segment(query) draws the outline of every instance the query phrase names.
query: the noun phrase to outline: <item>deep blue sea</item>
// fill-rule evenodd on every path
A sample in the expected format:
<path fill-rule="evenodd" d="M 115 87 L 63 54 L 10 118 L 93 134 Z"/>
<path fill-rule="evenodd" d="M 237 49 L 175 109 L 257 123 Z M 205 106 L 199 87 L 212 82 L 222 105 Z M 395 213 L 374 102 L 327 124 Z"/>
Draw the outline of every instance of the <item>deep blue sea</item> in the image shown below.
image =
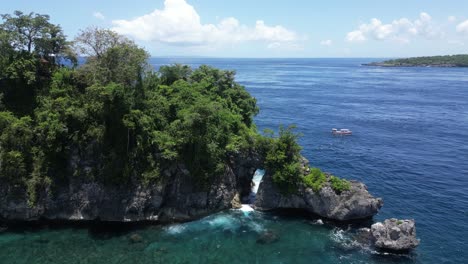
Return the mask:
<path fill-rule="evenodd" d="M 303 155 L 309 159 L 312 165 L 342 177 L 364 181 L 373 195 L 383 198 L 385 203 L 381 211 L 374 219 L 378 221 L 391 217 L 415 219 L 421 244 L 415 251 L 406 255 L 382 254 L 354 243 L 351 234 L 354 228 L 326 223 L 322 225 L 315 220 L 301 217 L 289 217 L 255 212 L 227 211 L 194 222 L 169 226 L 152 226 L 120 233 L 98 233 L 86 228 L 52 228 L 24 230 L 11 230 L 0 235 L 0 263 L 326 263 L 468 263 L 468 68 L 389 68 L 367 67 L 360 64 L 380 59 L 251 59 L 153 58 L 150 62 L 157 68 L 161 65 L 176 63 L 188 64 L 194 67 L 204 64 L 237 71 L 237 79 L 257 100 L 261 110 L 255 121 L 260 131 L 265 128 L 276 129 L 281 124 L 296 124 L 298 132 L 302 133 Z M 276 243 L 268 244 L 255 243 L 259 234 L 265 230 L 271 230 L 280 237 Z M 354 134 L 348 137 L 333 137 L 329 131 L 333 128 L 349 128 Z M 127 237 L 135 232 L 143 237 L 144 243 L 131 243 Z"/>

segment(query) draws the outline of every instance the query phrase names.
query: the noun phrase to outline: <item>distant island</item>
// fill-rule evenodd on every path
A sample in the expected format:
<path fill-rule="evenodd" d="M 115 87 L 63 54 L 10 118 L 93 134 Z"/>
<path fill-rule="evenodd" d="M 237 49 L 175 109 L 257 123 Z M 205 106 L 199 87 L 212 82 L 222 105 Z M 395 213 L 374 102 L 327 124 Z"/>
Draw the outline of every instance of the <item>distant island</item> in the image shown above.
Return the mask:
<path fill-rule="evenodd" d="M 446 56 L 434 56 L 420 57 L 408 58 L 389 60 L 381 62 L 374 62 L 362 65 L 367 66 L 392 67 L 468 67 L 468 55 L 448 55 Z"/>

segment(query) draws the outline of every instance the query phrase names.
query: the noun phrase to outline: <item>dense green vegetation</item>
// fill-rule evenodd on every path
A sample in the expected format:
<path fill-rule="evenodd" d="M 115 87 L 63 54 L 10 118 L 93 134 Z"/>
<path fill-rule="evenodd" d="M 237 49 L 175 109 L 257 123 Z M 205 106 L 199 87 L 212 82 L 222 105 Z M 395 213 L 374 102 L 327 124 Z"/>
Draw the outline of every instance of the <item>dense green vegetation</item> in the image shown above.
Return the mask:
<path fill-rule="evenodd" d="M 213 175 L 223 172 L 227 159 L 227 153 L 253 144 L 254 138 L 258 136 L 252 118 L 258 111 L 255 99 L 240 85 L 234 81 L 234 72 L 219 70 L 206 66 L 193 70 L 186 66 L 176 65 L 163 67 L 155 73 L 147 63 L 148 54 L 131 41 L 109 30 L 94 28 L 85 29 L 76 38 L 73 46 L 67 41 L 60 27 L 49 23 L 49 16 L 16 12 L 13 16 L 4 15 L 1 27 L 0 91 L 2 95 L 2 108 L 0 114 L 0 177 L 16 184 L 26 186 L 33 200 L 37 190 L 61 180 L 66 180 L 64 176 L 72 174 L 76 177 L 88 177 L 108 183 L 120 183 L 139 176 L 147 183 L 160 180 L 162 167 L 177 163 L 183 163 L 202 185 L 208 183 Z M 72 51 L 76 51 L 87 56 L 86 63 L 76 68 L 76 57 Z"/>
<path fill-rule="evenodd" d="M 330 179 L 331 186 L 334 191 L 338 193 L 340 193 L 344 191 L 350 190 L 351 186 L 350 182 L 346 180 L 342 179 L 339 178 L 335 176 L 331 176 Z"/>
<path fill-rule="evenodd" d="M 311 168 L 309 174 L 305 176 L 303 180 L 305 185 L 308 187 L 312 188 L 314 192 L 318 192 L 323 186 L 327 181 L 326 175 L 320 169 L 316 168 Z"/>
<path fill-rule="evenodd" d="M 33 13 L 27 14 L 16 12 L 12 15 L 2 15 L 3 22 L 0 26 L 0 180 L 28 190 L 30 204 L 34 204 L 41 190 L 52 190 L 55 185 L 68 181 L 72 178 L 100 181 L 106 184 L 119 184 L 140 181 L 148 184 L 165 180 L 164 169 L 175 164 L 184 164 L 200 187 L 207 187 L 217 175 L 223 173 L 230 155 L 250 149 L 265 157 L 265 167 L 273 173 L 274 182 L 283 189 L 293 191 L 302 180 L 300 148 L 292 127 L 280 129 L 278 138 L 269 133 L 267 137 L 258 134 L 252 118 L 258 113 L 256 101 L 242 86 L 235 82 L 235 73 L 202 66 L 196 69 L 181 65 L 163 66 L 156 72 L 147 63 L 149 55 L 132 41 L 109 30 L 97 28 L 89 28 L 80 32 L 73 42 L 68 41 L 60 26 L 51 24 L 48 16 Z M 78 54 L 86 56 L 86 62 L 77 65 Z"/>
<path fill-rule="evenodd" d="M 422 66 L 445 67 L 468 67 L 468 55 L 448 55 L 446 56 L 437 56 L 419 57 L 390 60 L 378 63 L 372 63 L 368 65 L 382 66 L 391 67 L 399 67 Z"/>
<path fill-rule="evenodd" d="M 341 179 L 335 176 L 331 176 L 327 177 L 327 175 L 317 168 L 311 168 L 309 173 L 303 177 L 303 182 L 307 187 L 312 188 L 314 192 L 319 192 L 325 185 L 325 184 L 329 183 L 331 187 L 335 192 L 339 194 L 345 191 L 350 190 L 351 186 L 350 182 L 344 179 Z"/>
<path fill-rule="evenodd" d="M 291 193 L 297 190 L 297 185 L 300 181 L 302 173 L 300 161 L 300 153 L 301 147 L 297 144 L 298 134 L 294 133 L 294 126 L 291 126 L 285 129 L 282 125 L 279 131 L 279 135 L 277 138 L 273 138 L 272 132 L 266 133 L 270 135 L 270 141 L 261 143 L 263 146 L 267 146 L 265 153 L 265 168 L 272 173 L 273 180 L 285 193 Z"/>
<path fill-rule="evenodd" d="M 266 157 L 265 164 L 266 169 L 271 172 L 275 183 L 284 193 L 295 193 L 299 185 L 303 184 L 307 187 L 312 188 L 315 193 L 321 190 L 325 185 L 329 183 L 333 190 L 338 194 L 344 191 L 350 190 L 351 186 L 350 181 L 333 176 L 329 177 L 318 168 L 308 168 L 306 163 L 302 162 L 300 153 L 301 149 L 296 140 L 301 136 L 294 132 L 295 126 L 290 126 L 286 128 L 281 126 L 277 137 L 274 137 L 273 132 L 270 131 L 266 133 L 269 137 L 257 139 L 256 144 L 259 145 L 255 149 L 264 149 L 264 156 Z M 304 175 L 307 168 L 309 172 Z"/>

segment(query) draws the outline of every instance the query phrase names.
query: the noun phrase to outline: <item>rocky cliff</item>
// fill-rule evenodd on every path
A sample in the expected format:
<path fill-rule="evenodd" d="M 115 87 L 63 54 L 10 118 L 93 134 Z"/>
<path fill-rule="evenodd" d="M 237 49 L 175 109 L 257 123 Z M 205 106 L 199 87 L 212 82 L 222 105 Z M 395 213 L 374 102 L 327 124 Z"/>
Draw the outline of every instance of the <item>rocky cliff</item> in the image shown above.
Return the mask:
<path fill-rule="evenodd" d="M 66 183 L 59 186 L 47 187 L 40 191 L 37 202 L 32 206 L 28 204 L 28 196 L 25 188 L 4 183 L 0 185 L 0 219 L 31 221 L 42 219 L 51 220 L 93 220 L 129 222 L 134 221 L 155 221 L 164 222 L 192 220 L 212 213 L 231 208 L 231 202 L 235 196 L 246 192 L 255 171 L 255 158 L 249 158 L 247 154 L 243 156 L 233 156 L 226 166 L 223 174 L 216 177 L 209 187 L 199 187 L 183 164 L 176 164 L 164 170 L 165 178 L 171 181 L 146 186 L 138 182 L 129 183 L 123 186 L 107 185 L 94 181 L 81 178 L 70 177 Z"/>
<path fill-rule="evenodd" d="M 383 204 L 382 199 L 373 197 L 368 191 L 366 186 L 362 183 L 355 181 L 351 181 L 351 186 L 350 190 L 339 193 L 335 192 L 329 184 L 324 185 L 318 192 L 316 192 L 302 184 L 298 186 L 297 192 L 289 194 L 282 193 L 275 185 L 270 174 L 266 173 L 263 179 L 256 198 L 255 205 L 257 209 L 266 211 L 277 209 L 303 209 L 320 216 L 330 219 L 343 221 L 370 218 L 377 213 Z M 305 163 L 303 167 L 307 167 L 307 160 L 303 159 Z"/>
<path fill-rule="evenodd" d="M 240 153 L 231 156 L 223 174 L 215 178 L 208 188 L 200 188 L 183 164 L 175 164 L 163 171 L 164 179 L 171 179 L 168 181 L 146 186 L 138 182 L 134 182 L 123 186 L 108 185 L 78 177 L 70 177 L 66 183 L 59 186 L 47 187 L 40 191 L 37 202 L 32 206 L 28 204 L 28 196 L 25 188 L 4 184 L 0 184 L 0 218 L 4 220 L 18 220 L 31 221 L 40 219 L 59 220 L 91 220 L 114 221 L 157 221 L 162 222 L 187 221 L 230 208 L 233 200 L 240 200 L 247 201 L 250 193 L 253 174 L 257 168 L 262 168 L 262 159 L 254 153 Z M 285 195 L 280 192 L 273 182 L 267 171 L 259 188 L 255 205 L 259 210 L 268 210 L 288 208 L 303 209 L 324 217 L 337 220 L 347 220 L 367 218 L 376 214 L 382 205 L 382 200 L 370 195 L 365 185 L 356 181 L 351 182 L 351 190 L 338 194 L 328 185 L 324 186 L 319 193 L 300 185 L 296 194 Z M 78 161 L 72 162 L 76 166 Z"/>

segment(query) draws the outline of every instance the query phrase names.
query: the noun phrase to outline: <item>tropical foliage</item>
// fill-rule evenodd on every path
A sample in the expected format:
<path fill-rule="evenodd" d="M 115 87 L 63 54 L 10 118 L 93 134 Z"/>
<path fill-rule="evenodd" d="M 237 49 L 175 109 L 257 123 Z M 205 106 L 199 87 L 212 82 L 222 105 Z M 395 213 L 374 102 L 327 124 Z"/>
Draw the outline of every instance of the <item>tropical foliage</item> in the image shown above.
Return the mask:
<path fill-rule="evenodd" d="M 126 38 L 106 29 L 90 28 L 83 30 L 76 38 L 73 46 L 67 41 L 60 27 L 49 22 L 49 16 L 16 12 L 14 15 L 2 15 L 3 21 L 1 25 L 0 82 L 0 177 L 13 183 L 26 186 L 33 200 L 37 190 L 49 184 L 66 179 L 65 175 L 88 177 L 108 183 L 120 183 L 139 177 L 146 183 L 160 180 L 162 167 L 176 163 L 183 163 L 202 185 L 207 183 L 216 175 L 223 172 L 228 157 L 227 153 L 252 145 L 257 134 L 252 118 L 258 111 L 255 99 L 240 85 L 235 82 L 233 71 L 224 71 L 205 66 L 195 69 L 181 65 L 165 66 L 156 72 L 147 64 L 148 53 Z M 72 50 L 86 56 L 86 62 L 76 68 Z"/>
<path fill-rule="evenodd" d="M 169 176 L 162 173 L 166 167 L 176 164 L 184 164 L 201 188 L 208 186 L 217 176 L 223 173 L 231 155 L 248 149 L 256 151 L 265 158 L 265 167 L 273 173 L 274 182 L 284 190 L 293 191 L 301 181 L 300 147 L 297 143 L 298 134 L 293 132 L 293 127 L 280 128 L 278 137 L 259 135 L 252 119 L 258 112 L 256 101 L 241 85 L 235 82 L 235 73 L 204 66 L 195 69 L 182 65 L 163 66 L 157 72 L 148 65 L 148 53 L 130 40 L 107 29 L 89 28 L 80 32 L 73 42 L 68 41 L 59 25 L 50 24 L 48 16 L 33 13 L 25 14 L 18 11 L 11 15 L 2 15 L 3 21 L 0 30 L 0 180 L 27 189 L 30 204 L 35 203 L 40 190 L 52 190 L 54 185 L 68 181 L 70 177 L 100 181 L 106 184 L 122 184 L 136 180 L 149 184 L 164 180 Z M 77 55 L 86 56 L 84 62 L 78 65 Z"/>
<path fill-rule="evenodd" d="M 265 167 L 272 174 L 273 180 L 280 188 L 284 193 L 291 193 L 296 191 L 302 173 L 301 169 L 300 158 L 301 158 L 300 153 L 301 147 L 298 145 L 297 140 L 300 135 L 294 132 L 295 127 L 291 126 L 286 128 L 282 126 L 280 128 L 278 137 L 274 138 L 272 132 L 269 132 L 270 138 L 269 142 L 262 144 L 266 146 L 265 155 Z"/>
<path fill-rule="evenodd" d="M 327 183 L 338 195 L 345 191 L 351 190 L 351 183 L 345 179 L 341 179 L 335 176 L 328 176 L 318 168 L 311 168 L 306 176 L 303 177 L 303 182 L 307 187 L 311 188 L 315 192 L 319 192 Z"/>
<path fill-rule="evenodd" d="M 308 187 L 313 189 L 314 192 L 319 192 L 327 181 L 327 178 L 325 174 L 320 169 L 316 168 L 311 168 L 309 174 L 304 177 L 303 180 L 304 184 Z"/>

